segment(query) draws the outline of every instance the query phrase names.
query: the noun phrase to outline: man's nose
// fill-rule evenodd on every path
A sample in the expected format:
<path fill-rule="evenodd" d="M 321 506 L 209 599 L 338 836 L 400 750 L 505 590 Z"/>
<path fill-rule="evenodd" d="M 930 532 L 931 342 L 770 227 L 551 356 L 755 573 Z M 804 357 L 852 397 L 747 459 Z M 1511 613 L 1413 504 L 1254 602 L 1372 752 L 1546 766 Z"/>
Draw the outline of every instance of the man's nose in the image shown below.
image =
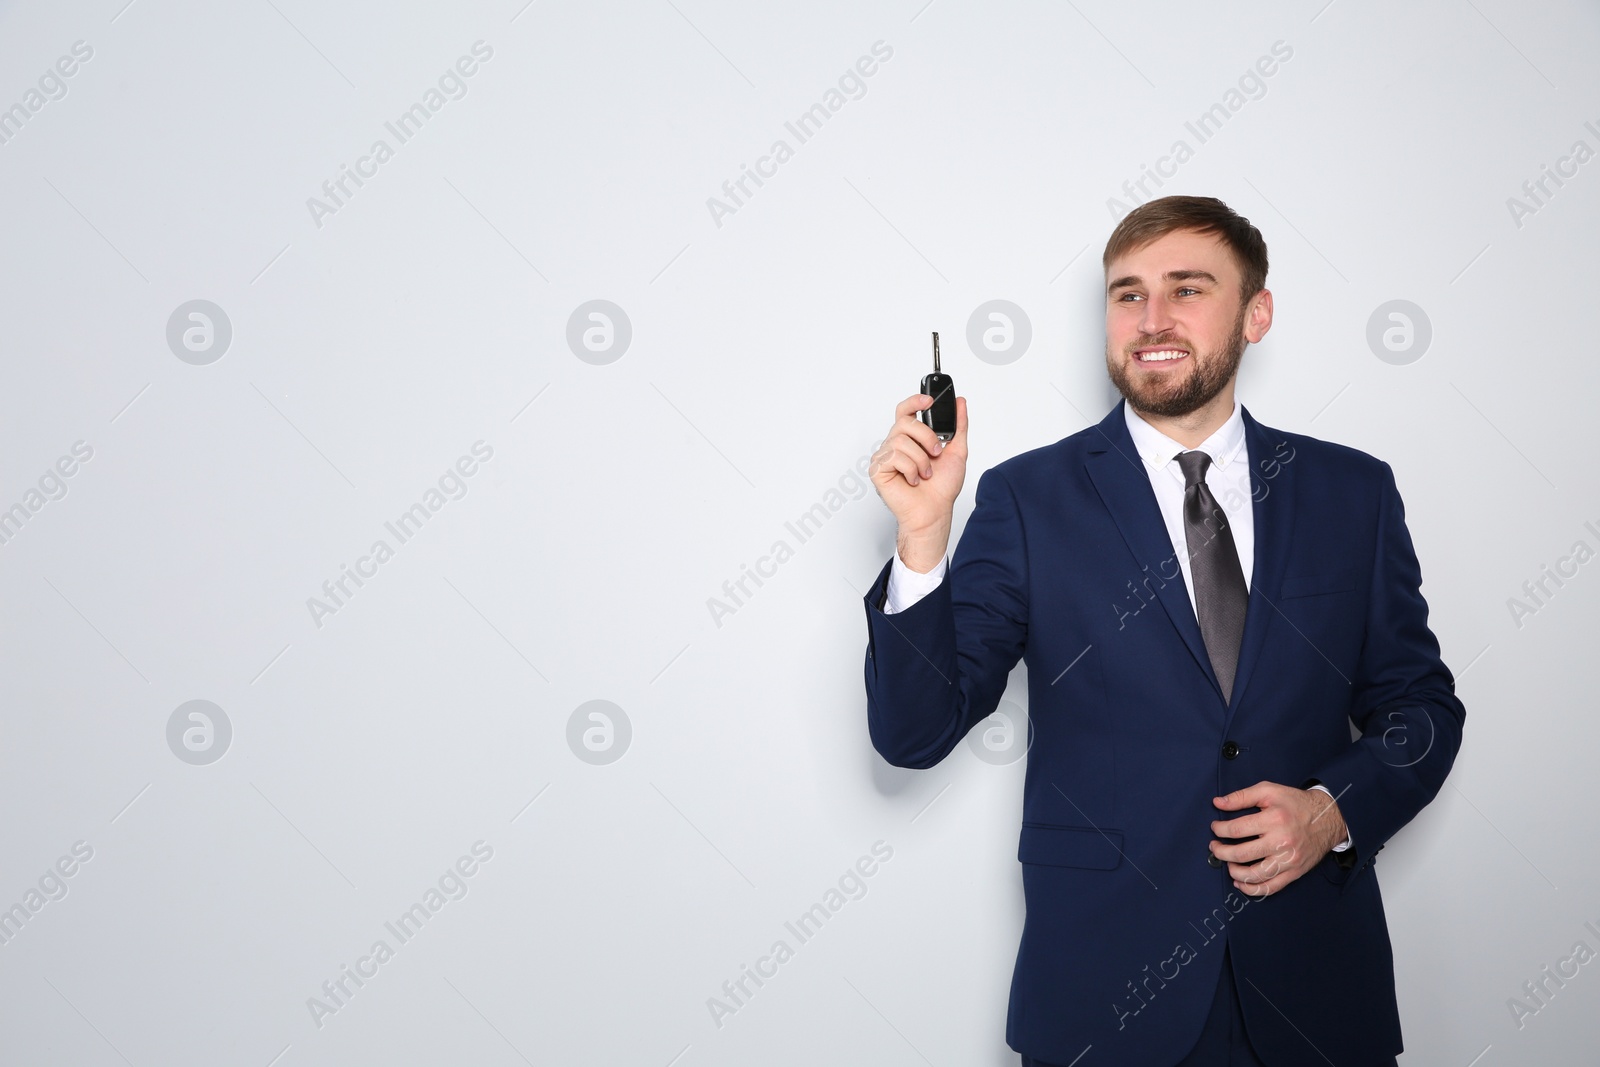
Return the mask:
<path fill-rule="evenodd" d="M 1141 331 L 1147 335 L 1154 336 L 1172 329 L 1175 324 L 1171 315 L 1169 303 L 1160 295 L 1151 295 L 1144 302 L 1140 325 Z"/>

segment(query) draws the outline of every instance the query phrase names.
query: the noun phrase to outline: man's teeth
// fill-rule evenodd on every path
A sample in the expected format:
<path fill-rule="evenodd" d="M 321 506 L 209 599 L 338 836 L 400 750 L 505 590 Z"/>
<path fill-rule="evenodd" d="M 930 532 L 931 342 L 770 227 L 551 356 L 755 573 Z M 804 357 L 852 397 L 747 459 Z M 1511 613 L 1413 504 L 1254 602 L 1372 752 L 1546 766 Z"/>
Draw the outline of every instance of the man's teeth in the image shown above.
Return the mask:
<path fill-rule="evenodd" d="M 1141 361 L 1161 361 L 1173 359 L 1186 355 L 1185 352 L 1177 350 L 1163 350 L 1157 351 L 1145 352 L 1138 354 L 1137 358 Z"/>

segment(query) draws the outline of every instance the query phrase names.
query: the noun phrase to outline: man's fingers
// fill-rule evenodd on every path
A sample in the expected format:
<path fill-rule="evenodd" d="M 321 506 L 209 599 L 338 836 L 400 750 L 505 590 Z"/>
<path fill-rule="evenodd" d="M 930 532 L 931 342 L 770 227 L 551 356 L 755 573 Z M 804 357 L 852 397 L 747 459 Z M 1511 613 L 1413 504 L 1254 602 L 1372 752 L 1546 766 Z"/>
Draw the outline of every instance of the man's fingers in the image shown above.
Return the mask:
<path fill-rule="evenodd" d="M 1257 787 L 1251 786 L 1213 799 L 1214 806 L 1226 810 L 1236 810 L 1241 808 L 1253 806 L 1260 807 L 1261 805 L 1255 795 Z"/>
<path fill-rule="evenodd" d="M 949 443 L 941 442 L 931 428 L 917 419 L 916 414 L 931 406 L 933 398 L 925 394 L 914 394 L 901 402 L 896 408 L 896 420 L 890 432 L 903 434 L 918 442 L 929 457 L 938 456 L 948 448 L 956 447 L 960 456 L 966 456 L 967 423 L 967 406 L 965 397 L 956 397 L 957 420 L 956 433 Z"/>
<path fill-rule="evenodd" d="M 1227 810 L 1235 810 L 1250 806 L 1267 807 L 1274 797 L 1276 791 L 1283 788 L 1274 783 L 1264 781 L 1213 799 L 1214 806 Z"/>
<path fill-rule="evenodd" d="M 1280 865 L 1293 862 L 1301 851 L 1292 835 L 1274 831 L 1262 833 L 1247 840 L 1237 840 L 1230 841 L 1214 840 L 1212 851 L 1220 858 L 1231 862 L 1242 863 L 1260 860 L 1271 860 Z M 1232 838 L 1236 835 L 1224 835 Z"/>
<path fill-rule="evenodd" d="M 1245 883 L 1236 879 L 1235 884 L 1236 888 L 1247 895 L 1256 898 L 1263 898 L 1277 893 L 1296 880 L 1300 875 L 1296 873 L 1285 873 L 1260 883 Z"/>
<path fill-rule="evenodd" d="M 906 398 L 897 405 L 895 412 L 897 419 L 925 409 L 933 404 L 933 398 L 925 394 L 918 393 Z"/>
<path fill-rule="evenodd" d="M 1211 829 L 1220 837 L 1240 838 L 1254 835 L 1254 840 L 1228 845 L 1216 843 L 1212 852 L 1229 864 L 1229 873 L 1237 885 L 1252 896 L 1266 896 L 1283 888 L 1304 873 L 1301 851 L 1282 839 L 1287 813 L 1282 806 L 1284 786 L 1264 781 L 1213 799 L 1214 806 L 1225 811 L 1254 807 L 1261 810 L 1229 819 L 1214 820 Z"/>
<path fill-rule="evenodd" d="M 1254 878 L 1264 881 L 1281 872 L 1294 872 L 1298 870 L 1300 854 L 1296 848 L 1280 847 L 1261 859 L 1254 867 Z"/>
<path fill-rule="evenodd" d="M 1272 850 L 1266 843 L 1258 839 L 1257 840 L 1232 844 L 1217 843 L 1212 851 L 1218 858 L 1233 864 L 1243 865 L 1268 856 Z"/>
<path fill-rule="evenodd" d="M 927 456 L 934 457 L 940 454 L 946 446 L 942 443 L 932 429 L 912 415 L 898 417 L 892 429 L 894 433 L 908 437 L 918 444 Z"/>
<path fill-rule="evenodd" d="M 1212 821 L 1211 831 L 1219 838 L 1244 838 L 1257 836 L 1269 828 L 1257 825 L 1259 813 L 1241 816 L 1232 819 Z"/>
<path fill-rule="evenodd" d="M 1228 861 L 1229 876 L 1237 883 L 1256 886 L 1276 883 L 1280 887 L 1300 877 L 1309 866 L 1301 862 L 1301 851 L 1285 845 L 1273 848 L 1262 846 L 1260 842 L 1252 842 L 1245 845 L 1219 847 L 1218 857 Z"/>
<path fill-rule="evenodd" d="M 921 478 L 926 479 L 932 477 L 932 465 L 933 459 L 918 440 L 905 434 L 896 433 L 890 439 L 890 443 L 896 454 L 904 457 L 911 462 Z"/>
<path fill-rule="evenodd" d="M 921 461 L 912 457 L 907 451 L 900 449 L 893 449 L 880 462 L 878 467 L 879 471 L 894 470 L 910 484 L 916 486 L 924 477 L 922 470 Z"/>

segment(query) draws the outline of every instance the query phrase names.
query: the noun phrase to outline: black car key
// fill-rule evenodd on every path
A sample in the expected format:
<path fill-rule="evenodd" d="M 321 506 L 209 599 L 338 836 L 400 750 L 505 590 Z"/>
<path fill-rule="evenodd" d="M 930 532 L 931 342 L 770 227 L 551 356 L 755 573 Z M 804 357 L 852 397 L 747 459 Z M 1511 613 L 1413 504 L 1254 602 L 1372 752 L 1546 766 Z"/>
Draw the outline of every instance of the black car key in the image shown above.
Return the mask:
<path fill-rule="evenodd" d="M 934 397 L 932 406 L 917 413 L 919 420 L 931 428 L 942 443 L 947 443 L 955 435 L 957 422 L 956 396 L 952 377 L 940 372 L 939 334 L 933 331 L 933 373 L 924 376 L 921 383 L 921 393 Z"/>

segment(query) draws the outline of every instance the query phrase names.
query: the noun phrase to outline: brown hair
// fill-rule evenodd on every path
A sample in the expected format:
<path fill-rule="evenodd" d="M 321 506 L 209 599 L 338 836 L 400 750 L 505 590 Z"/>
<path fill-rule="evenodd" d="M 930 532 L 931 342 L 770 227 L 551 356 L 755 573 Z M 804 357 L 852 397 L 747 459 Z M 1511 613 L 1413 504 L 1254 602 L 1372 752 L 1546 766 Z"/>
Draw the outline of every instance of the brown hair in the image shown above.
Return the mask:
<path fill-rule="evenodd" d="M 1245 304 L 1265 286 L 1268 269 L 1268 255 L 1264 240 L 1256 227 L 1217 198 L 1173 195 L 1149 201 L 1133 209 L 1116 227 L 1108 240 L 1103 255 L 1103 266 L 1106 270 L 1115 258 L 1140 248 L 1171 232 L 1185 230 L 1218 235 L 1232 251 L 1242 273 L 1241 305 Z"/>

